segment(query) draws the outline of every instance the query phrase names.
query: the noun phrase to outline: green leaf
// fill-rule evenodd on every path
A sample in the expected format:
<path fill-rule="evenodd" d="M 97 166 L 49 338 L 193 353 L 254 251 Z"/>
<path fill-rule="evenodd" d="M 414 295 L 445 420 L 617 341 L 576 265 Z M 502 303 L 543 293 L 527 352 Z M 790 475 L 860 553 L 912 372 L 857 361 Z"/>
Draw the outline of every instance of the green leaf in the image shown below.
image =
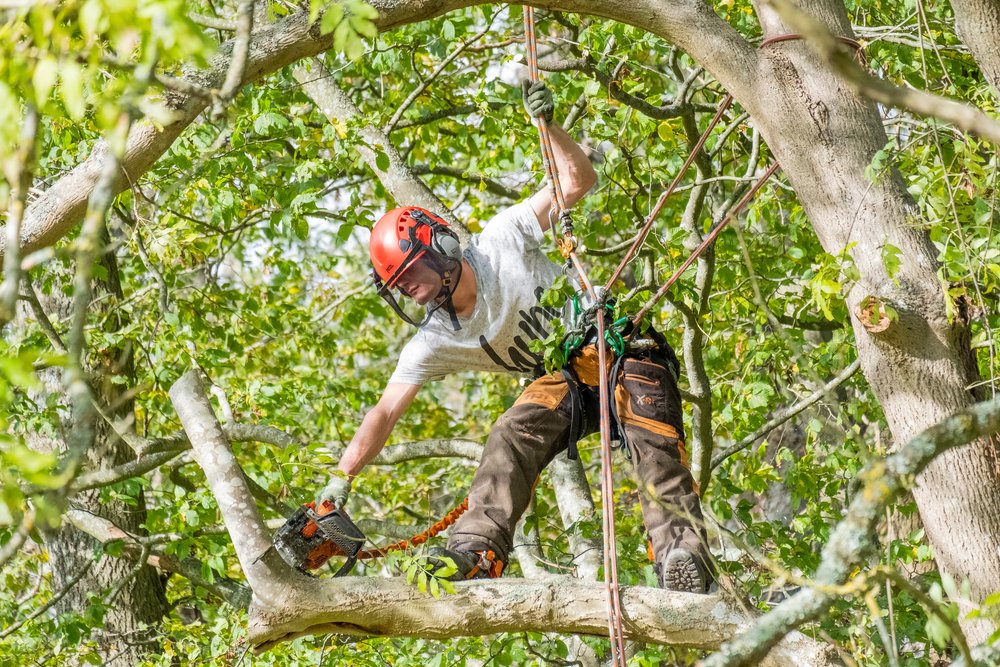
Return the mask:
<path fill-rule="evenodd" d="M 63 62 L 60 72 L 61 84 L 59 89 L 66 109 L 72 120 L 77 121 L 82 120 L 86 112 L 86 103 L 84 97 L 84 70 L 79 64 L 68 60 Z"/>
<path fill-rule="evenodd" d="M 54 85 L 58 77 L 59 68 L 59 64 L 55 57 L 48 55 L 39 60 L 35 67 L 32 78 L 36 105 L 40 108 L 44 106 Z"/>
<path fill-rule="evenodd" d="M 894 279 L 900 268 L 901 264 L 902 251 L 897 247 L 891 244 L 887 243 L 882 246 L 881 255 L 883 264 L 890 279 Z"/>
<path fill-rule="evenodd" d="M 320 24 L 320 33 L 324 35 L 328 34 L 334 30 L 341 22 L 343 18 L 343 9 L 339 2 L 328 6 L 324 12 Z"/>
<path fill-rule="evenodd" d="M 390 160 L 388 155 L 381 151 L 376 152 L 376 165 L 379 170 L 383 171 L 387 171 L 390 167 Z"/>
<path fill-rule="evenodd" d="M 254 129 L 257 134 L 264 135 L 269 134 L 272 129 L 282 130 L 289 126 L 289 121 L 282 115 L 269 111 L 263 113 L 256 118 L 254 122 Z"/>
<path fill-rule="evenodd" d="M 453 41 L 455 37 L 455 29 L 454 25 L 451 21 L 446 19 L 443 23 L 441 33 L 443 38 L 447 41 Z"/>

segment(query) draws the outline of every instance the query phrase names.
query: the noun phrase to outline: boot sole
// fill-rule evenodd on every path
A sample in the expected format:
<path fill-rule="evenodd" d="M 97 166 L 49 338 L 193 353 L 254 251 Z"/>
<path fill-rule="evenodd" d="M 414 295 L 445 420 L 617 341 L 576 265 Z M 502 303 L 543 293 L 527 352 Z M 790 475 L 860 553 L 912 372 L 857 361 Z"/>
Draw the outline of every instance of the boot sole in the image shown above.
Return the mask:
<path fill-rule="evenodd" d="M 666 589 L 677 591 L 704 594 L 706 590 L 705 578 L 700 569 L 694 555 L 683 549 L 675 549 L 668 555 L 663 572 L 663 584 Z"/>

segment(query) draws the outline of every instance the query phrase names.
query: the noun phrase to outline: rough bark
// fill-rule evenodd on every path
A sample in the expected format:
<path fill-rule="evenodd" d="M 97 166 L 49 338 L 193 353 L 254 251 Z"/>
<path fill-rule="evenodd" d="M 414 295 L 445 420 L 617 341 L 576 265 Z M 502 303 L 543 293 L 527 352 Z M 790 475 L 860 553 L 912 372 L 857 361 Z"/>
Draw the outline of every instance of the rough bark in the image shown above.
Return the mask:
<path fill-rule="evenodd" d="M 89 595 L 106 596 L 109 604 L 102 629 L 95 634 L 104 664 L 114 667 L 124 667 L 138 663 L 157 649 L 155 629 L 169 609 L 163 583 L 154 567 L 147 565 L 137 565 L 126 559 L 105 557 L 93 564 L 80 579 L 79 574 L 92 560 L 99 542 L 68 522 L 56 530 L 44 534 L 57 589 L 77 581 L 56 607 L 58 613 L 82 613 L 90 604 Z M 103 405 L 115 405 L 114 417 L 123 418 L 133 413 L 133 402 L 121 398 L 121 386 L 112 382 L 113 376 L 126 376 L 130 385 L 134 378 L 131 351 L 125 347 L 93 350 L 88 359 L 96 399 Z M 74 508 L 113 523 L 132 535 L 144 535 L 146 512 L 144 495 L 141 488 L 130 502 L 120 498 L 125 492 L 119 490 L 119 499 L 104 499 L 99 489 L 74 494 L 71 498 Z M 97 423 L 94 444 L 87 454 L 87 468 L 97 472 L 124 464 L 132 458 L 132 451 L 104 421 Z M 95 283 L 95 294 L 103 297 L 104 309 L 113 308 L 122 295 L 114 255 L 106 254 L 102 261 L 108 277 Z M 55 442 L 41 443 L 36 439 L 33 446 L 63 449 L 63 443 Z M 108 327 L 114 329 L 124 324 L 113 314 L 106 319 Z M 51 390 L 62 393 L 62 383 L 57 381 Z M 119 591 L 109 596 L 119 586 Z"/>
<path fill-rule="evenodd" d="M 748 108 L 795 189 L 826 252 L 837 255 L 853 242 L 850 254 L 862 278 L 845 293 L 864 374 L 882 406 L 896 442 L 903 442 L 973 402 L 973 395 L 965 388 L 977 375 L 970 349 L 967 323 L 961 316 L 950 322 L 938 275 L 937 253 L 924 229 L 914 222 L 920 215 L 897 170 L 871 184 L 864 175 L 873 155 L 887 143 L 875 105 L 856 95 L 824 66 L 804 43 L 792 41 L 767 46 L 759 62 L 759 95 L 741 102 Z M 940 568 L 959 581 L 970 581 L 974 602 L 995 591 L 1000 577 L 1000 515 L 992 509 L 1000 506 L 1000 481 L 995 447 L 985 438 L 942 455 L 926 468 L 913 492 Z M 869 333 L 858 316 L 860 303 L 869 295 L 893 306 L 900 318 L 881 333 Z M 841 3 L 819 0 L 798 5 L 838 35 L 851 36 L 851 27 Z M 889 278 L 880 254 L 886 242 L 902 249 L 902 264 L 894 280 Z M 789 32 L 769 9 L 760 10 L 766 37 Z M 983 641 L 990 631 L 984 621 L 962 621 L 971 641 Z"/>
<path fill-rule="evenodd" d="M 951 5 L 955 15 L 955 25 L 957 34 L 969 48 L 987 81 L 993 88 L 995 94 L 1000 94 L 1000 19 L 1000 0 L 952 0 Z"/>
<path fill-rule="evenodd" d="M 605 592 L 600 584 L 565 578 L 536 581 L 508 579 L 458 583 L 456 592 L 437 599 L 395 579 L 343 577 L 317 580 L 292 570 L 271 550 L 268 535 L 236 461 L 205 394 L 201 372 L 192 370 L 180 378 L 168 392 L 214 495 L 253 595 L 249 621 L 249 640 L 259 651 L 302 635 L 333 632 L 343 634 L 441 638 L 523 631 L 547 631 L 604 636 L 606 630 Z M 711 649 L 746 626 L 750 619 L 717 596 L 706 596 L 627 586 L 622 593 L 626 634 L 629 639 Z M 839 664 L 831 648 L 793 631 L 760 663 L 766 665 L 822 665 Z"/>

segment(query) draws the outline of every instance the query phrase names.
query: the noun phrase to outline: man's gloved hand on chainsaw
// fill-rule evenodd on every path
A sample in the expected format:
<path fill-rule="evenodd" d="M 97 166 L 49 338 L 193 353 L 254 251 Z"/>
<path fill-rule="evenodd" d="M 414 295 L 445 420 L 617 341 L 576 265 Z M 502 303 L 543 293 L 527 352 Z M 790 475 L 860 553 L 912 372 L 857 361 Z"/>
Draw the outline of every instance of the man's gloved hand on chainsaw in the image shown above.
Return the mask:
<path fill-rule="evenodd" d="M 321 506 L 324 501 L 329 500 L 337 508 L 342 508 L 346 503 L 351 488 L 352 482 L 351 478 L 344 473 L 336 470 L 331 476 L 325 487 L 318 493 L 315 499 L 315 505 L 317 509 Z"/>

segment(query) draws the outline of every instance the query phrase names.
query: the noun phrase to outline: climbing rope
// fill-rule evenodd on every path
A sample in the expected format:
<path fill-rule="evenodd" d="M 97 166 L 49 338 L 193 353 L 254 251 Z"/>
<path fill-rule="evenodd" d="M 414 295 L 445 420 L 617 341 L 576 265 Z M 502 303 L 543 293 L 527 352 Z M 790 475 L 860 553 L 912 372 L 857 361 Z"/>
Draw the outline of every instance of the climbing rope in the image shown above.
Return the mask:
<path fill-rule="evenodd" d="M 611 459 L 608 363 L 605 324 L 604 291 L 599 297 L 575 251 L 576 245 L 570 212 L 565 202 L 555 166 L 547 122 L 539 117 L 537 123 L 545 170 L 549 181 L 553 204 L 561 224 L 562 239 L 556 241 L 564 258 L 575 269 L 581 285 L 592 301 L 597 332 L 598 367 L 602 370 L 599 374 L 599 427 L 601 447 L 601 485 L 604 545 L 604 571 L 608 616 L 608 623 L 613 662 L 620 667 L 626 667 L 619 588 L 613 503 L 613 483 Z M 525 4 L 524 13 L 525 41 L 530 79 L 534 82 L 540 81 L 538 66 L 533 8 Z"/>

